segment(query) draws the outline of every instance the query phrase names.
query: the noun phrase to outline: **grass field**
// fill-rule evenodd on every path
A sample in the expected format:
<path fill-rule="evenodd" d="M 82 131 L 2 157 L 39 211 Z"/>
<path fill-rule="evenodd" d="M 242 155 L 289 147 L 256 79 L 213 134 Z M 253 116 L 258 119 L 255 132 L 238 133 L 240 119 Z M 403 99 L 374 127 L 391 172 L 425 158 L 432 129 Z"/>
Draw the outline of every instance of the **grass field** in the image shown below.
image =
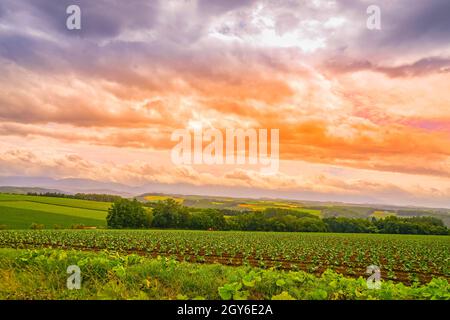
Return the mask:
<path fill-rule="evenodd" d="M 47 197 L 41 196 L 15 195 L 17 194 L 0 194 L 0 201 L 27 201 L 33 203 L 39 203 L 50 204 L 75 208 L 89 209 L 94 210 L 107 211 L 111 204 L 112 203 L 83 200 L 66 198 Z"/>
<path fill-rule="evenodd" d="M 43 224 L 45 228 L 52 228 L 56 225 L 66 228 L 70 228 L 73 224 L 82 224 L 86 226 L 90 226 L 101 227 L 106 225 L 106 220 L 107 210 L 111 204 L 109 203 L 72 199 L 35 196 L 0 194 L 0 224 L 9 229 L 28 229 L 32 223 Z"/>

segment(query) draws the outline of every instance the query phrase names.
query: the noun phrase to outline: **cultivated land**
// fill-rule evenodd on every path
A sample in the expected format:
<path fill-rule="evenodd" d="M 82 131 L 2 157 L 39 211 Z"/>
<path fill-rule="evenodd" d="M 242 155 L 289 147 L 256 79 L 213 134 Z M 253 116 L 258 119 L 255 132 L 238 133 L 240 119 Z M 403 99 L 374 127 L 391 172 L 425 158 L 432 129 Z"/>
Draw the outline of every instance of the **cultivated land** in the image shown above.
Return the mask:
<path fill-rule="evenodd" d="M 146 194 L 136 197 L 140 200 L 146 202 L 153 202 L 170 198 L 174 199 L 185 206 L 196 208 L 206 208 L 223 209 L 245 211 L 261 211 L 267 208 L 275 208 L 295 210 L 301 212 L 312 214 L 323 218 L 337 216 L 337 217 L 358 218 L 397 216 L 401 217 L 422 216 L 429 216 L 439 218 L 450 228 L 450 209 L 438 208 L 421 208 L 383 205 L 361 205 L 329 202 L 320 202 L 278 199 L 261 199 L 239 198 L 208 196 L 159 194 L 153 193 L 151 194 Z"/>
<path fill-rule="evenodd" d="M 315 215 L 321 217 L 339 216 L 352 218 L 383 217 L 394 215 L 402 217 L 409 216 L 432 216 L 443 220 L 450 227 L 450 209 L 437 209 L 411 208 L 382 206 L 376 207 L 330 203 L 316 203 L 286 200 L 244 199 L 221 197 L 191 196 L 155 194 L 148 194 L 137 197 L 140 200 L 146 202 L 155 202 L 171 198 L 184 206 L 198 208 L 207 208 L 256 211 L 268 208 L 278 208 L 294 210 Z M 69 228 L 73 223 L 83 224 L 87 226 L 105 226 L 105 220 L 110 203 L 75 199 L 9 194 L 0 194 L 0 225 L 4 225 L 8 228 L 20 229 L 29 228 L 31 223 L 39 223 L 44 224 L 46 228 L 53 228 L 54 223 Z M 37 208 L 38 204 L 47 204 L 55 207 L 43 207 Z M 4 208 L 18 208 L 22 214 L 15 210 L 8 210 Z M 70 217 L 64 224 L 64 215 Z M 38 214 L 26 210 L 38 211 Z M 11 212 L 7 215 L 2 213 Z M 54 214 L 63 215 L 59 217 Z M 92 221 L 87 219 L 97 220 Z"/>
<path fill-rule="evenodd" d="M 0 234 L 0 299 L 237 299 L 450 299 L 450 288 L 448 282 L 450 278 L 450 236 L 430 236 L 374 234 L 294 233 L 221 231 L 161 230 L 2 230 Z M 74 224 L 104 228 L 109 203 L 63 198 L 0 194 L 0 225 L 6 225 L 8 229 L 29 229 L 32 222 L 44 224 L 46 229 L 53 229 L 56 224 L 68 229 Z M 272 207 L 295 209 L 323 217 L 329 214 L 328 208 L 308 206 L 291 202 L 264 200 L 241 200 L 225 198 L 203 199 L 195 196 L 185 198 L 177 196 L 178 201 L 190 206 L 256 210 Z M 83 285 L 81 290 L 68 291 L 66 287 L 66 267 L 73 264 L 78 265 L 82 271 Z M 358 207 L 338 207 L 343 214 L 359 214 L 363 216 L 385 216 L 401 213 L 388 208 L 374 209 Z M 381 268 L 382 290 L 368 289 L 366 267 L 376 265 Z M 170 197 L 162 195 L 147 195 L 146 201 L 158 201 Z"/>
<path fill-rule="evenodd" d="M 0 231 L 0 247 L 19 248 L 72 248 L 91 251 L 106 250 L 122 253 L 135 253 L 150 257 L 166 256 L 180 261 L 200 263 L 217 263 L 230 266 L 247 265 L 262 268 L 271 268 L 287 270 L 301 270 L 318 274 L 330 269 L 350 277 L 364 276 L 368 265 L 378 265 L 382 270 L 383 278 L 410 284 L 417 281 L 424 283 L 429 281 L 434 277 L 450 278 L 449 262 L 450 254 L 450 236 L 377 235 L 369 234 L 291 233 L 257 232 L 237 232 L 229 231 L 219 232 L 176 230 L 132 230 L 128 231 L 116 230 L 53 231 L 44 230 L 40 231 Z"/>
<path fill-rule="evenodd" d="M 28 229 L 32 223 L 36 223 L 43 224 L 45 228 L 52 228 L 56 225 L 66 228 L 70 228 L 73 224 L 82 224 L 86 226 L 90 226 L 101 227 L 106 226 L 106 220 L 107 210 L 111 204 L 109 203 L 72 199 L 21 195 L 0 194 L 0 224 L 9 229 Z"/>
<path fill-rule="evenodd" d="M 372 299 L 450 299 L 448 280 L 436 278 L 423 286 L 407 286 L 389 281 L 383 281 L 380 290 L 369 289 L 364 278 L 348 278 L 329 270 L 318 276 L 301 271 L 285 271 L 247 267 L 231 267 L 218 264 L 201 264 L 181 262 L 163 257 L 151 259 L 134 254 L 130 255 L 121 255 L 111 252 L 84 252 L 72 250 L 22 250 L 0 249 L 0 299 L 183 299 L 253 299 L 268 299 L 279 300 L 302 299 L 314 300 L 337 299 L 357 300 Z M 67 278 L 66 268 L 70 265 L 79 265 L 82 277 L 81 290 L 68 290 L 66 286 Z"/>

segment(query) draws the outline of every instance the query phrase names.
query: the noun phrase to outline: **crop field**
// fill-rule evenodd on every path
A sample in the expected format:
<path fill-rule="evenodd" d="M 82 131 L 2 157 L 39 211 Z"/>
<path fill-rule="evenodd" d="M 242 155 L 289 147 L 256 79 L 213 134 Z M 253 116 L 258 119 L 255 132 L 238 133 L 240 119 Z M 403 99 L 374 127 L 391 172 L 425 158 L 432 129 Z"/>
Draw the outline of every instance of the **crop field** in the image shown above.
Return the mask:
<path fill-rule="evenodd" d="M 262 211 L 268 208 L 288 209 L 315 215 L 321 218 L 334 217 L 361 218 L 368 218 L 372 217 L 379 218 L 384 218 L 390 216 L 406 217 L 419 216 L 431 216 L 441 219 L 450 228 L 450 209 L 408 208 L 394 207 L 386 208 L 386 206 L 349 205 L 330 202 L 326 202 L 316 203 L 283 199 L 260 199 L 220 197 L 168 194 L 144 194 L 137 197 L 137 200 L 153 202 L 169 199 L 173 199 L 179 203 L 187 207 L 198 208 L 204 208 L 223 209 L 243 211 Z"/>
<path fill-rule="evenodd" d="M 74 224 L 82 224 L 86 226 L 97 226 L 95 227 L 105 226 L 105 220 L 110 203 L 72 199 L 35 196 L 0 194 L 0 225 L 4 225 L 9 229 L 28 229 L 32 223 L 37 223 L 42 224 L 47 228 L 53 228 L 55 224 L 65 228 L 69 228 Z"/>
<path fill-rule="evenodd" d="M 370 264 L 380 266 L 383 279 L 410 284 L 414 282 L 428 282 L 434 277 L 450 278 L 449 262 L 450 254 L 450 237 L 446 236 L 381 235 L 361 234 L 278 233 L 262 232 L 218 232 L 196 231 L 154 230 L 139 231 L 135 230 L 126 231 L 110 230 L 87 230 L 79 231 L 41 230 L 39 231 L 0 231 L 0 247 L 14 248 L 18 249 L 37 248 L 75 249 L 93 251 L 105 250 L 123 253 L 134 253 L 150 257 L 167 256 L 179 261 L 201 263 L 216 263 L 232 266 L 247 265 L 264 269 L 271 268 L 287 270 L 302 270 L 310 273 L 321 274 L 327 269 L 331 269 L 341 274 L 352 277 L 364 276 L 366 269 Z"/>
<path fill-rule="evenodd" d="M 181 204 L 183 203 L 184 199 L 180 198 L 173 197 L 160 195 L 147 195 L 149 196 L 145 196 L 144 198 L 146 201 L 153 202 L 163 201 L 168 199 L 172 199 Z"/>
<path fill-rule="evenodd" d="M 450 236 L 410 235 L 309 233 L 289 232 L 200 231 L 186 230 L 106 230 L 106 215 L 111 203 L 52 197 L 0 194 L 0 224 L 12 230 L 0 230 L 0 299 L 260 299 L 449 299 L 450 259 Z M 214 205 L 227 206 L 232 202 L 234 206 L 249 210 L 262 210 L 266 208 L 286 208 L 323 216 L 320 209 L 296 207 L 295 203 L 271 201 L 245 201 L 243 204 L 219 198 Z M 72 264 L 79 265 L 83 273 L 84 284 L 81 290 L 71 291 L 65 288 L 67 276 L 66 267 Z M 381 290 L 368 290 L 366 269 L 372 265 L 379 266 L 383 285 Z M 55 230 L 57 226 L 68 229 L 75 224 L 100 227 L 100 230 Z M 29 230 L 32 223 L 44 224 L 46 230 Z M 169 198 L 163 195 L 151 195 L 149 201 L 159 201 Z M 382 217 L 393 212 L 379 210 L 372 214 Z"/>
<path fill-rule="evenodd" d="M 408 286 L 390 281 L 383 281 L 378 291 L 368 288 L 365 278 L 348 278 L 329 269 L 319 276 L 300 271 L 253 268 L 249 266 L 227 266 L 219 264 L 204 264 L 181 262 L 169 257 L 159 257 L 155 259 L 135 254 L 119 254 L 109 251 L 94 252 L 88 251 L 50 249 L 28 250 L 4 249 L 0 248 L 0 299 L 54 299 L 61 300 L 78 299 L 158 299 L 199 300 L 203 299 L 228 300 L 232 299 L 237 300 L 249 299 L 254 300 L 291 300 L 296 299 L 319 300 L 335 300 L 412 299 L 416 300 L 431 299 L 450 299 L 448 280 L 441 278 L 435 278 L 425 285 Z M 82 281 L 79 290 L 68 290 L 66 286 L 67 280 L 67 269 L 68 265 L 78 265 L 81 271 Z"/>
<path fill-rule="evenodd" d="M 391 216 L 396 216 L 396 214 L 392 212 L 382 211 L 374 211 L 371 216 L 375 217 L 376 218 L 383 218 Z"/>
<path fill-rule="evenodd" d="M 239 204 L 238 207 L 249 210 L 258 211 L 262 211 L 266 209 L 271 208 L 288 209 L 303 213 L 307 213 L 321 217 L 322 217 L 322 215 L 321 210 L 317 210 L 313 209 L 303 208 L 297 205 L 279 202 L 271 201 L 260 201 L 256 202 L 252 202 Z"/>
<path fill-rule="evenodd" d="M 88 209 L 94 210 L 107 211 L 111 204 L 112 203 L 95 201 L 64 198 L 51 197 L 39 196 L 19 195 L 13 194 L 0 194 L 0 201 L 25 201 L 33 203 L 39 203 L 50 204 L 75 208 L 79 208 Z"/>

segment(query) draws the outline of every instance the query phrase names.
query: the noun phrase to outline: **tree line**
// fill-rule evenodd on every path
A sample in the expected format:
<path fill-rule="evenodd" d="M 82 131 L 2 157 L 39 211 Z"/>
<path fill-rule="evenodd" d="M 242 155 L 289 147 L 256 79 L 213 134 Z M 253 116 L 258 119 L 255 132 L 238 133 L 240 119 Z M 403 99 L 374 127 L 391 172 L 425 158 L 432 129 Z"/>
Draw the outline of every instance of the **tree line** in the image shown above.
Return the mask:
<path fill-rule="evenodd" d="M 122 198 L 122 197 L 114 195 L 106 194 L 96 194 L 86 193 L 68 194 L 53 192 L 38 193 L 28 192 L 27 195 L 34 196 L 41 196 L 50 197 L 63 198 L 76 199 L 93 201 L 106 202 L 114 202 Z"/>
<path fill-rule="evenodd" d="M 338 217 L 322 218 L 311 214 L 289 209 L 273 208 L 268 208 L 262 211 L 246 212 L 236 212 L 232 215 L 227 215 L 227 210 L 192 208 L 186 207 L 170 199 L 151 204 L 151 210 L 135 199 L 129 200 L 120 198 L 114 202 L 108 213 L 107 224 L 109 228 L 148 228 L 171 229 L 216 230 L 265 231 L 294 232 L 325 232 L 348 233 L 367 233 L 444 235 L 449 234 L 449 230 L 440 219 L 432 217 L 402 217 L 390 216 L 382 219 L 370 218 L 366 219 Z"/>

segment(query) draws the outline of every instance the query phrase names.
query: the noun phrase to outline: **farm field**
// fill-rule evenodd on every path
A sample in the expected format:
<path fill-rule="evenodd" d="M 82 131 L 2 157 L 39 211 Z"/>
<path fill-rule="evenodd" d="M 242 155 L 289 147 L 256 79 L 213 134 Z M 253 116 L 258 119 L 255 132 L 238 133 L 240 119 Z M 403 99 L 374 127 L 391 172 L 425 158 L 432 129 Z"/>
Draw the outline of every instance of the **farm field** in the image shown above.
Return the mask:
<path fill-rule="evenodd" d="M 382 211 L 374 211 L 371 216 L 372 216 L 379 219 L 379 218 L 383 218 L 391 216 L 396 216 L 396 214 L 392 212 Z"/>
<path fill-rule="evenodd" d="M 321 218 L 332 217 L 363 218 L 371 218 L 369 217 L 383 218 L 389 216 L 407 217 L 418 216 L 431 216 L 443 220 L 446 225 L 450 228 L 450 209 L 444 209 L 416 208 L 378 205 L 358 205 L 341 203 L 325 202 L 314 202 L 280 199 L 257 199 L 243 198 L 221 197 L 190 195 L 166 194 L 144 194 L 137 197 L 138 200 L 152 202 L 171 198 L 187 207 L 200 208 L 207 208 L 222 209 L 244 211 L 261 211 L 268 208 L 288 209 L 315 215 Z"/>
<path fill-rule="evenodd" d="M 255 211 L 262 211 L 269 208 L 287 209 L 294 210 L 301 213 L 307 213 L 318 216 L 318 217 L 322 217 L 322 213 L 321 210 L 304 208 L 291 204 L 279 202 L 271 201 L 254 201 L 256 202 L 243 203 L 238 205 L 239 208 Z"/>
<path fill-rule="evenodd" d="M 198 300 L 202 299 L 227 300 L 233 299 L 270 300 L 360 300 L 387 299 L 391 300 L 410 299 L 418 300 L 427 299 L 450 299 L 448 281 L 444 279 L 434 279 L 427 284 L 419 286 L 408 286 L 390 281 L 383 281 L 379 290 L 369 289 L 365 278 L 349 278 L 329 270 L 318 276 L 301 271 L 289 271 L 254 268 L 249 266 L 233 267 L 216 264 L 197 264 L 178 261 L 172 258 L 160 257 L 152 259 L 134 254 L 118 254 L 110 251 L 90 252 L 71 250 L 46 249 L 34 250 L 0 249 L 0 299 L 40 299 L 44 300 L 97 299 L 157 299 Z M 70 265 L 80 265 L 82 280 L 79 290 L 68 290 L 66 286 L 67 278 L 66 268 Z"/>
<path fill-rule="evenodd" d="M 56 225 L 66 228 L 70 228 L 73 224 L 82 224 L 86 226 L 90 226 L 101 227 L 106 225 L 105 220 L 110 203 L 71 199 L 36 196 L 18 195 L 0 194 L 0 225 L 4 225 L 9 229 L 28 229 L 32 223 L 43 224 L 45 228 L 52 228 Z"/>
<path fill-rule="evenodd" d="M 107 211 L 111 204 L 112 203 L 86 200 L 73 199 L 67 198 L 48 197 L 42 196 L 36 196 L 13 194 L 0 194 L 0 202 L 5 201 L 25 201 L 33 203 L 39 203 L 50 204 L 75 208 L 89 209 L 94 210 Z"/>
<path fill-rule="evenodd" d="M 449 299 L 450 260 L 450 236 L 375 234 L 225 231 L 165 230 L 106 230 L 106 215 L 111 203 L 75 199 L 38 196 L 0 194 L 0 224 L 12 230 L 0 230 L 0 299 Z M 313 208 L 298 207 L 293 203 L 264 200 L 239 203 L 234 200 L 218 199 L 209 203 L 219 206 L 233 205 L 251 211 L 273 208 L 291 209 L 323 217 L 323 211 Z M 70 291 L 66 289 L 67 265 L 79 265 L 83 273 L 83 286 L 81 290 Z M 381 269 L 382 290 L 370 290 L 367 286 L 367 266 L 377 265 Z M 99 227 L 101 230 L 54 230 L 56 225 L 68 229 L 75 224 Z M 43 224 L 46 230 L 29 230 L 32 223 Z M 158 201 L 170 198 L 162 195 L 154 195 L 146 201 Z M 390 211 L 379 210 L 372 213 L 380 217 L 391 215 Z M 185 203 L 193 199 L 178 198 Z"/>
<path fill-rule="evenodd" d="M 290 209 L 300 212 L 308 213 L 322 217 L 321 210 L 315 209 L 305 208 L 301 202 L 295 201 L 281 200 L 279 201 L 271 200 L 236 198 L 218 197 L 196 196 L 153 194 L 145 194 L 138 197 L 137 198 L 144 201 L 154 202 L 169 199 L 173 199 L 179 203 L 189 207 L 224 209 L 238 210 L 261 211 L 268 208 Z"/>
<path fill-rule="evenodd" d="M 172 199 L 181 204 L 183 203 L 184 199 L 180 198 L 167 196 L 161 195 L 149 195 L 144 197 L 144 200 L 151 202 L 155 202 L 162 201 L 169 199 Z"/>
<path fill-rule="evenodd" d="M 374 217 L 381 218 L 392 215 L 401 216 L 434 216 L 444 221 L 450 227 L 450 212 L 426 211 L 417 210 L 411 211 L 405 210 L 398 214 L 393 210 L 384 210 L 373 208 L 340 205 L 308 205 L 299 201 L 279 200 L 261 200 L 217 197 L 172 195 L 156 194 L 149 194 L 136 197 L 141 201 L 148 202 L 154 202 L 172 199 L 186 207 L 225 209 L 234 210 L 261 211 L 268 208 L 288 209 L 311 214 L 322 218 L 331 216 L 363 218 Z M 19 194 L 0 194 L 0 225 L 6 225 L 8 229 L 28 229 L 31 223 L 39 223 L 44 224 L 46 228 L 53 228 L 53 224 L 60 224 L 61 217 L 54 216 L 56 220 L 48 219 L 42 219 L 36 222 L 36 215 L 31 213 L 32 217 L 27 217 L 26 210 L 30 209 L 44 213 L 48 216 L 55 213 L 70 215 L 70 223 L 63 224 L 63 227 L 70 227 L 74 222 L 88 226 L 105 226 L 104 219 L 111 204 L 107 202 L 40 196 L 34 196 Z M 23 215 L 18 216 L 17 211 L 7 216 L 2 215 L 6 207 L 14 207 L 22 209 Z M 56 207 L 48 207 L 43 210 L 37 209 L 38 204 L 52 205 Z M 89 211 L 80 211 L 76 212 L 72 209 L 82 209 L 95 210 L 101 212 Z M 101 216 L 103 220 L 95 222 L 81 219 L 93 219 L 98 220 Z M 10 202 L 23 202 L 15 205 Z M 24 221 L 18 225 L 18 221 Z M 24 201 L 28 203 L 25 206 Z"/>
<path fill-rule="evenodd" d="M 0 231 L 0 247 L 21 249 L 38 248 L 75 249 L 91 251 L 107 250 L 122 253 L 134 253 L 150 257 L 166 256 L 181 261 L 196 263 L 216 263 L 232 266 L 247 265 L 264 269 L 271 268 L 296 271 L 301 270 L 318 275 L 329 269 L 350 277 L 364 276 L 368 265 L 376 265 L 380 267 L 383 279 L 410 284 L 414 282 L 427 283 L 434 277 L 450 278 L 449 262 L 450 254 L 450 236 L 378 235 L 364 234 L 277 233 L 267 232 L 222 232 L 163 230 L 128 231 L 116 230 L 50 230 L 24 231 Z"/>
<path fill-rule="evenodd" d="M 53 228 L 57 226 L 64 228 L 70 228 L 74 225 L 79 225 L 99 227 L 105 226 L 104 219 L 85 218 L 71 214 L 58 214 L 42 211 L 4 206 L 0 205 L 0 225 L 1 225 L 9 229 L 29 229 L 33 223 L 42 224 L 46 228 Z M 86 213 L 87 209 L 83 212 Z"/>

